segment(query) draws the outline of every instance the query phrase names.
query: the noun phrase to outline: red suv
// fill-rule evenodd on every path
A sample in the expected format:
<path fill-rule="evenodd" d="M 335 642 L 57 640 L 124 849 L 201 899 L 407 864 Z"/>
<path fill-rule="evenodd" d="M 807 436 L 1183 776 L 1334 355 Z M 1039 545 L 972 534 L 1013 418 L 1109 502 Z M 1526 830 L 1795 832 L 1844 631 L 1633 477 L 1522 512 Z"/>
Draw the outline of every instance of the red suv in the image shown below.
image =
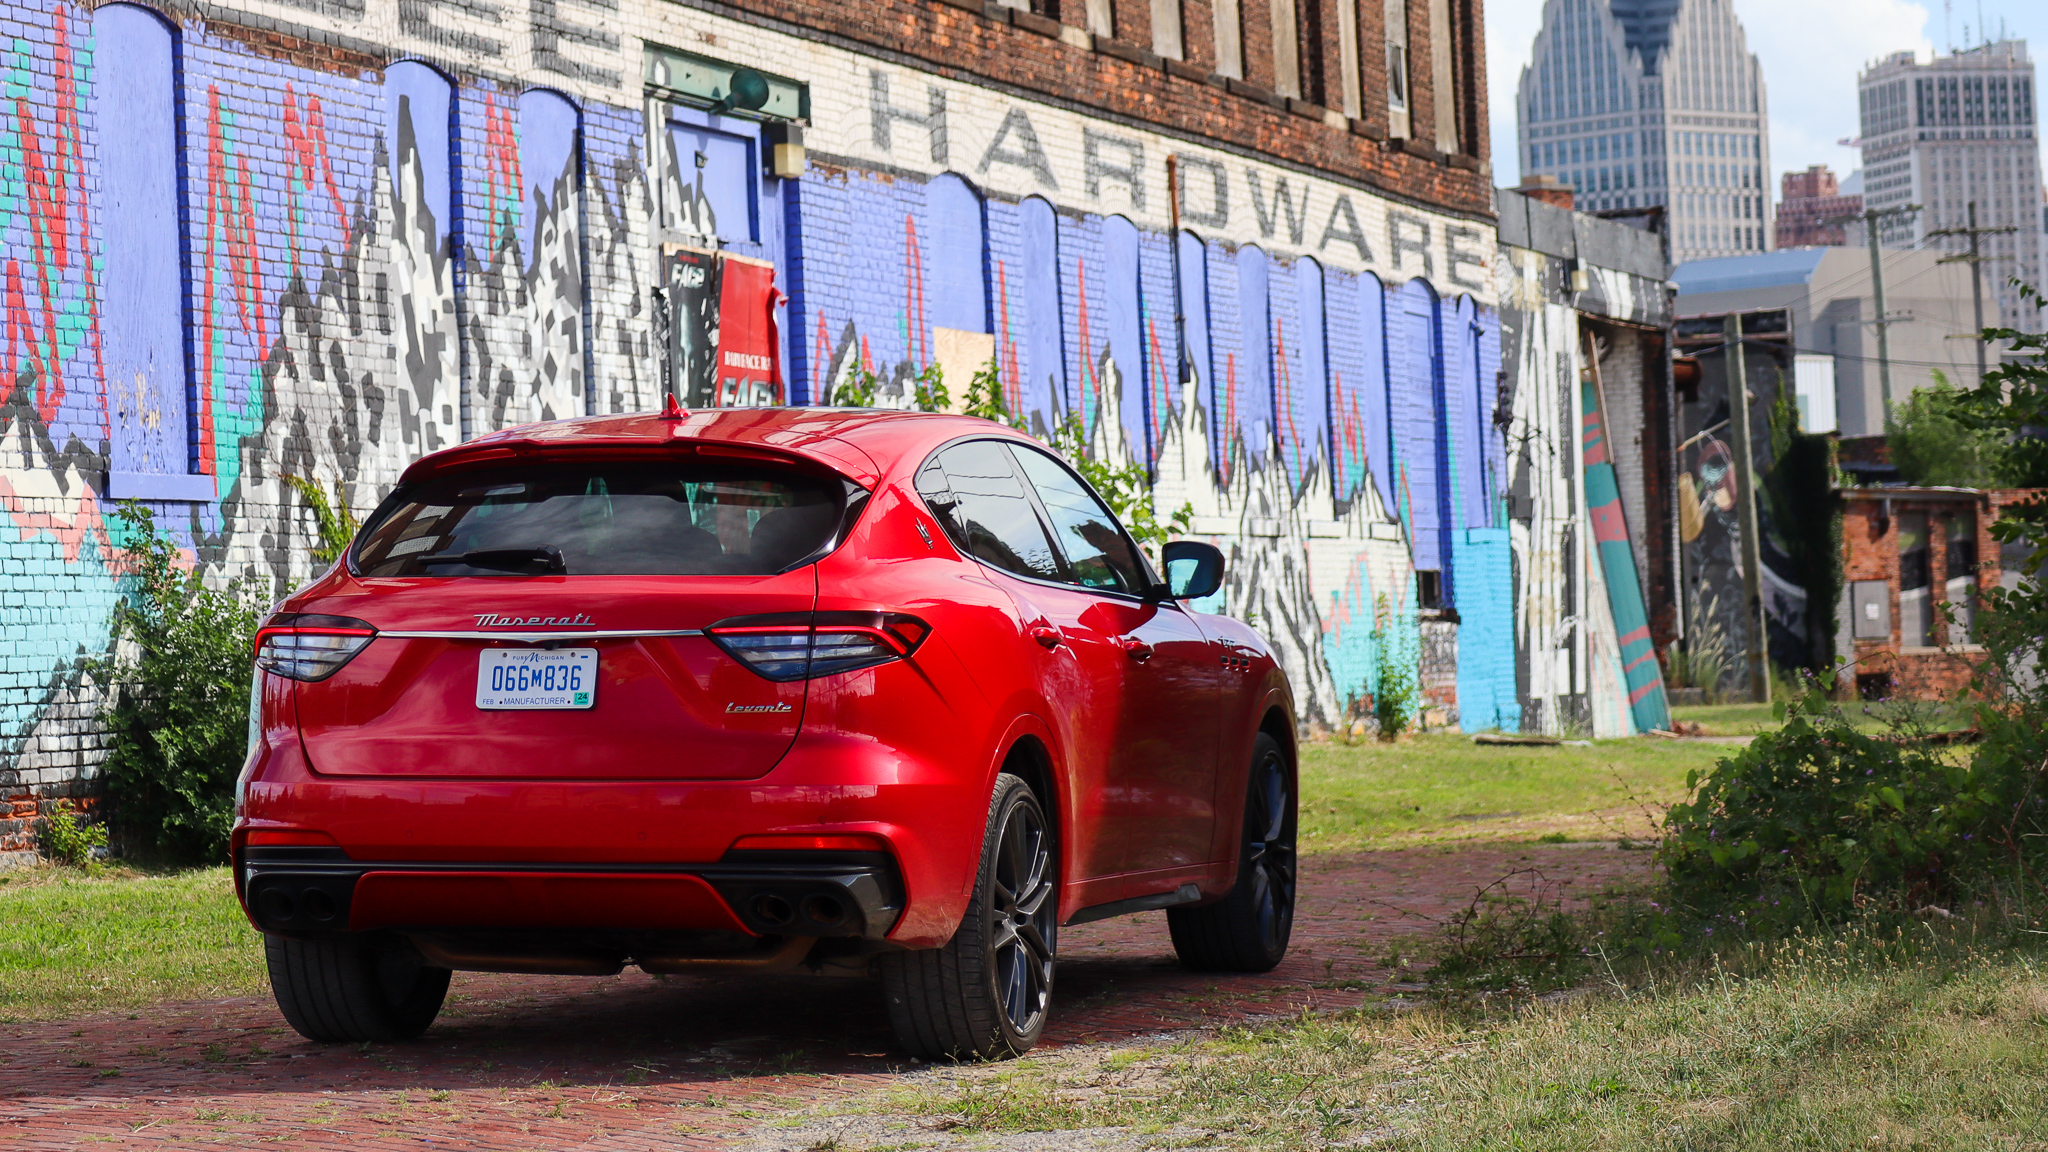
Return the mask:
<path fill-rule="evenodd" d="M 418 460 L 366 524 L 341 565 L 282 605 L 258 634 L 258 735 L 242 778 L 233 844 L 237 891 L 265 942 L 275 998 L 291 1026 L 315 1041 L 394 1040 L 418 1035 L 438 1013 L 452 970 L 577 974 L 807 971 L 880 977 L 899 1040 L 916 1056 L 998 1056 L 1025 1051 L 1044 1027 L 1061 925 L 1163 908 L 1182 962 L 1209 970 L 1266 971 L 1289 943 L 1295 887 L 1296 777 L 1290 687 L 1257 632 L 1182 604 L 1218 588 L 1223 557 L 1206 543 L 1165 544 L 1161 577 L 1085 481 L 1031 438 L 975 418 L 849 410 L 731 409 L 684 413 L 665 412 L 512 428 Z"/>

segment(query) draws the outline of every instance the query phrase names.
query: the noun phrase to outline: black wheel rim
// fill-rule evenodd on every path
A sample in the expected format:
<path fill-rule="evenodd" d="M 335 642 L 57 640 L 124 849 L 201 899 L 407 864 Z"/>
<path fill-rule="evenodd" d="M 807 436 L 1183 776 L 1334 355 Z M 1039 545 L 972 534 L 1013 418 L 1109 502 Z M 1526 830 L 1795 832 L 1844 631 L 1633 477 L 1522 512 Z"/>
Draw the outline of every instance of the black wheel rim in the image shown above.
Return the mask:
<path fill-rule="evenodd" d="M 1031 803 L 1011 804 L 999 833 L 991 902 L 994 922 L 993 950 L 995 990 L 1010 1028 L 1018 1035 L 1031 1035 L 1043 1020 L 1048 1005 L 1056 943 L 1056 916 L 1051 845 L 1042 816 Z"/>
<path fill-rule="evenodd" d="M 1277 755 L 1270 755 L 1254 768 L 1246 814 L 1246 851 L 1255 917 L 1261 945 L 1267 953 L 1277 952 L 1283 945 L 1290 930 L 1295 894 L 1295 809 L 1284 761 Z"/>

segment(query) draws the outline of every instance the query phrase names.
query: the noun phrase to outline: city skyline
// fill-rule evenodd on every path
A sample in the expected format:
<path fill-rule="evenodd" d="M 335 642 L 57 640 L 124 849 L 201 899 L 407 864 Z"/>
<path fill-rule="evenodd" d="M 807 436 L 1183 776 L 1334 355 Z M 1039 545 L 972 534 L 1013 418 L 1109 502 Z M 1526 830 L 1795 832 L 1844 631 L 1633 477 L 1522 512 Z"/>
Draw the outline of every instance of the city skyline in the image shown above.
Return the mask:
<path fill-rule="evenodd" d="M 1580 208 L 1597 211 L 1662 205 L 1668 212 L 1673 260 L 1767 251 L 1772 248 L 1768 87 L 1729 0 L 1549 0 L 1529 66 L 1521 74 L 1513 111 L 1519 127 L 1516 151 L 1523 171 L 1552 176 L 1574 187 Z"/>
<path fill-rule="evenodd" d="M 1859 167 L 1858 149 L 1837 143 L 1858 137 L 1857 76 L 1898 51 L 1912 50 L 1923 63 L 1939 52 L 1980 43 L 1976 5 L 1951 5 L 1945 30 L 1942 6 L 1893 0 L 1734 0 L 1735 16 L 1743 23 L 1750 50 L 1760 59 L 1771 101 L 1769 186 L 1774 189 L 1780 176 L 1823 163 L 1845 179 Z M 1488 104 L 1497 110 L 1491 126 L 1495 183 L 1508 188 L 1532 170 L 1518 148 L 1515 102 L 1521 69 L 1531 61 L 1544 6 L 1542 0 L 1520 0 L 1488 6 Z M 2000 0 L 1983 5 L 1983 22 L 1996 40 L 2003 26 L 2005 37 L 2028 40 L 2034 52 L 2048 44 L 2048 6 Z"/>

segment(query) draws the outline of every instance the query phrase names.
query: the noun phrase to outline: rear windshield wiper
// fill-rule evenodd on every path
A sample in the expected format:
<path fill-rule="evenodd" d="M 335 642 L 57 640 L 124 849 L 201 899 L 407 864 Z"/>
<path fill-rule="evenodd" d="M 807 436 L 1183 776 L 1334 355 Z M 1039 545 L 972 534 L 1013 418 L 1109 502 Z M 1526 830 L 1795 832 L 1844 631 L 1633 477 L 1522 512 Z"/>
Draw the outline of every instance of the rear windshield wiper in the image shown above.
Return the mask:
<path fill-rule="evenodd" d="M 515 571 L 527 568 L 536 563 L 540 564 L 544 572 L 567 574 L 566 562 L 560 550 L 551 545 L 531 548 L 517 548 L 473 550 L 462 553 L 424 557 L 417 562 L 423 566 L 431 565 L 458 564 L 471 567 Z"/>

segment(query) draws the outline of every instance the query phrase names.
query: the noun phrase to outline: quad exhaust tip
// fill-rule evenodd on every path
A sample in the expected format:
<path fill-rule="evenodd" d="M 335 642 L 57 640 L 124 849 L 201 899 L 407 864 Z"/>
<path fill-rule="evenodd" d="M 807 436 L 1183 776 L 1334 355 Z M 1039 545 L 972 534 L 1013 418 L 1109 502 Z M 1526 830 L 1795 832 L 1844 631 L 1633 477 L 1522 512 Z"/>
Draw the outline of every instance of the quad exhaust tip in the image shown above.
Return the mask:
<path fill-rule="evenodd" d="M 815 893 L 805 895 L 794 906 L 789 898 L 773 893 L 761 893 L 754 898 L 749 909 L 753 919 L 763 926 L 777 929 L 794 928 L 799 931 L 807 929 L 830 931 L 839 929 L 848 924 L 851 914 L 842 899 L 829 894 Z"/>
<path fill-rule="evenodd" d="M 279 923 L 308 920 L 320 925 L 328 925 L 335 922 L 340 912 L 340 908 L 332 893 L 318 887 L 303 887 L 294 892 L 282 885 L 272 884 L 263 888 L 256 900 L 266 920 Z"/>

